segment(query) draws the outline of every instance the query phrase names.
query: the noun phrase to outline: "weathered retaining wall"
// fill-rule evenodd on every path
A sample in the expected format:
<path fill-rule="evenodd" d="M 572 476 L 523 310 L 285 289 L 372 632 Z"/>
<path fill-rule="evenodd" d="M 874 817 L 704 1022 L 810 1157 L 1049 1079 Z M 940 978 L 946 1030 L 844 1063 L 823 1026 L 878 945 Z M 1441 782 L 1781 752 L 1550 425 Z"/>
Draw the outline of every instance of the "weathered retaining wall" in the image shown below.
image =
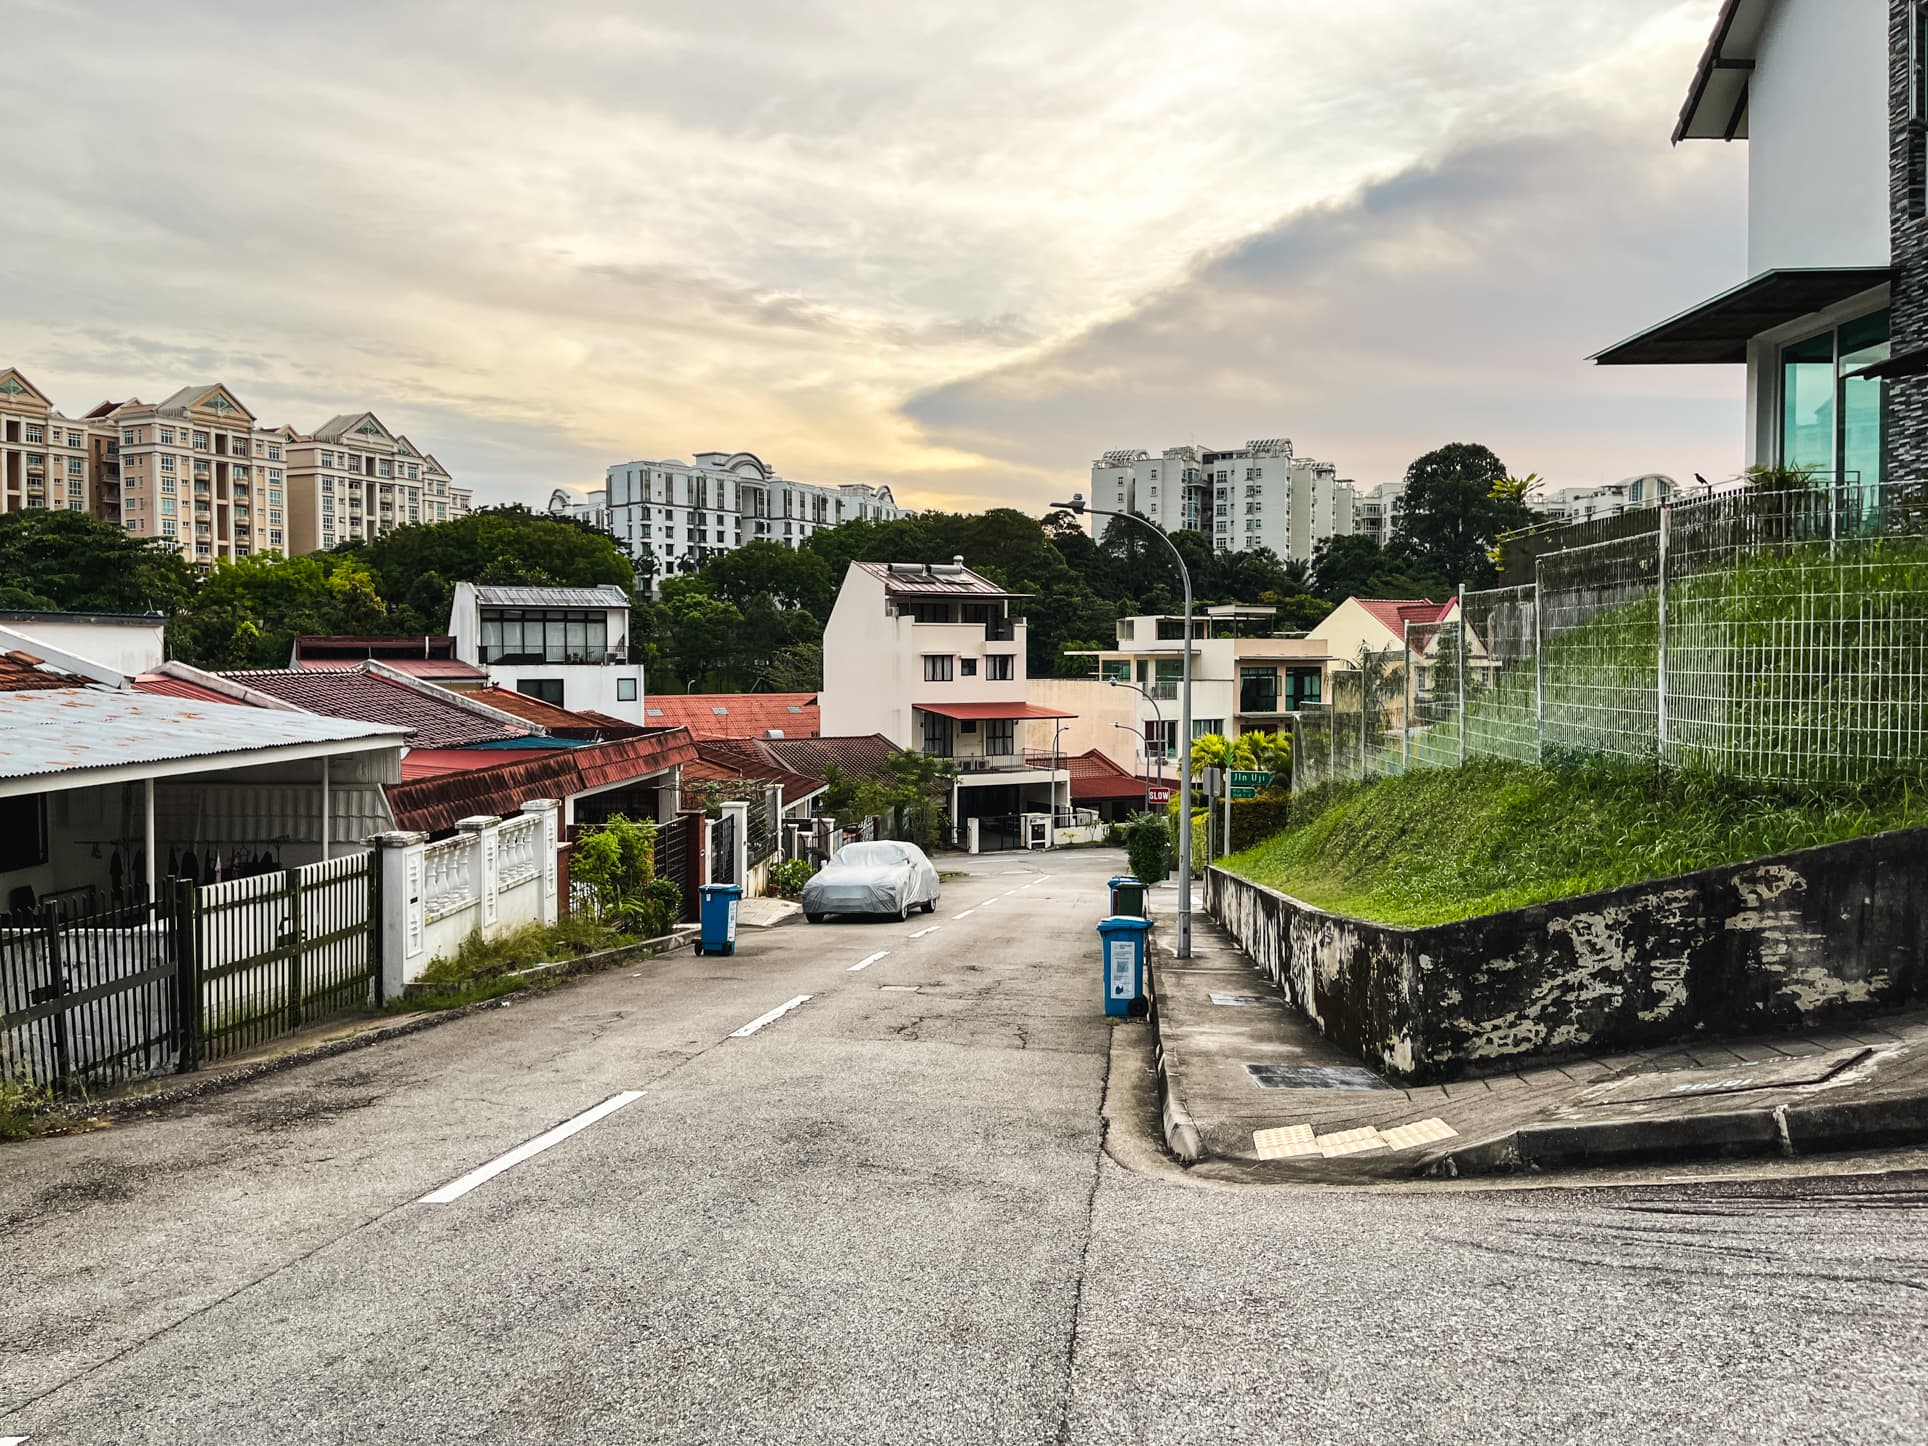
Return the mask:
<path fill-rule="evenodd" d="M 1928 905 L 1928 830 L 1907 830 L 1429 928 L 1405 929 L 1333 915 L 1215 868 L 1206 877 L 1207 908 L 1326 1036 L 1357 1052 L 1368 1063 L 1410 1082 L 1444 1080 L 1582 1052 L 1640 1047 L 1704 1035 L 1761 1032 L 1838 1023 L 1928 1000 Z"/>

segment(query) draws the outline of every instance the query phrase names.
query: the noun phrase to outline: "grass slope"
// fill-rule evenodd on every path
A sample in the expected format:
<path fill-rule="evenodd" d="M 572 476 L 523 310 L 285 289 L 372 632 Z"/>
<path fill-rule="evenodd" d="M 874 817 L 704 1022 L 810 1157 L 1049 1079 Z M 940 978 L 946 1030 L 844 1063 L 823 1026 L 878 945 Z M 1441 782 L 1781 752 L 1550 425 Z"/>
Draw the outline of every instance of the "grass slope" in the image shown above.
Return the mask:
<path fill-rule="evenodd" d="M 1928 807 L 1919 782 L 1898 781 L 1854 789 L 1754 788 L 1710 775 L 1673 771 L 1658 776 L 1650 764 L 1597 758 L 1556 768 L 1491 761 L 1321 789 L 1295 799 L 1291 828 L 1224 862 L 1231 871 L 1331 911 L 1407 926 L 1435 924 L 1928 822 Z"/>

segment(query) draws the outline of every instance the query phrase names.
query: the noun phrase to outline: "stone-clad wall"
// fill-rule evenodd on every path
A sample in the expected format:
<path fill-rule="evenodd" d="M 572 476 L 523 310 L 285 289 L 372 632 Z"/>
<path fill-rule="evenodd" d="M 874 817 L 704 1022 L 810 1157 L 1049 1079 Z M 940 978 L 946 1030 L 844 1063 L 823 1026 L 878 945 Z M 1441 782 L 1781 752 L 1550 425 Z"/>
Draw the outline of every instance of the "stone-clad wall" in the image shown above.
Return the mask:
<path fill-rule="evenodd" d="M 1641 1047 L 1693 1038 L 1809 1027 L 1850 1020 L 1928 1000 L 1927 830 L 1909 830 L 1440 926 L 1407 930 L 1334 915 L 1213 868 L 1207 876 L 1207 908 L 1324 1034 L 1396 1078 L 1417 1082 L 1445 1080 L 1588 1051 Z"/>
<path fill-rule="evenodd" d="M 1908 115 L 1908 15 L 1912 0 L 1890 0 L 1890 163 L 1891 251 L 1895 274 L 1893 285 L 1893 351 L 1896 355 L 1928 345 L 1928 218 L 1910 215 L 1909 186 L 1910 153 L 1915 144 Z M 1891 420 L 1885 434 L 1884 477 L 1891 481 L 1928 481 L 1928 376 L 1892 379 L 1887 384 Z"/>

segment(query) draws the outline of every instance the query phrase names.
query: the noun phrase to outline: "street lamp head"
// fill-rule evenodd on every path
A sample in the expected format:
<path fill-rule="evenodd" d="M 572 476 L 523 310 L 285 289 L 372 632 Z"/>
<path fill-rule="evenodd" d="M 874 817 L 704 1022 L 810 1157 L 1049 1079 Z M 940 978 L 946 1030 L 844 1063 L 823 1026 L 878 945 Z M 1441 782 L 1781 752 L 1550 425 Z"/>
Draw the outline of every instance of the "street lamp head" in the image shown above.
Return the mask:
<path fill-rule="evenodd" d="M 1082 493 L 1074 493 L 1070 501 L 1050 504 L 1054 509 L 1071 511 L 1074 515 L 1082 515 L 1086 510 L 1086 502 Z"/>

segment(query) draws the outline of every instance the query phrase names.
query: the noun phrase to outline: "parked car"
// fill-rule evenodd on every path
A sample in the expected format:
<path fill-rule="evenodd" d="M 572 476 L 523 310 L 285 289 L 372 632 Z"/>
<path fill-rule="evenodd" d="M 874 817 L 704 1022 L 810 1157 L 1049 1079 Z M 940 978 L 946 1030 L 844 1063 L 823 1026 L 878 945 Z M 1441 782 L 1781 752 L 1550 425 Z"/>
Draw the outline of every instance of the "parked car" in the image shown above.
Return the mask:
<path fill-rule="evenodd" d="M 804 885 L 801 904 L 808 922 L 816 923 L 833 914 L 868 914 L 907 918 L 914 908 L 930 914 L 936 908 L 941 892 L 937 871 L 923 851 L 913 844 L 893 840 L 848 844 Z"/>

